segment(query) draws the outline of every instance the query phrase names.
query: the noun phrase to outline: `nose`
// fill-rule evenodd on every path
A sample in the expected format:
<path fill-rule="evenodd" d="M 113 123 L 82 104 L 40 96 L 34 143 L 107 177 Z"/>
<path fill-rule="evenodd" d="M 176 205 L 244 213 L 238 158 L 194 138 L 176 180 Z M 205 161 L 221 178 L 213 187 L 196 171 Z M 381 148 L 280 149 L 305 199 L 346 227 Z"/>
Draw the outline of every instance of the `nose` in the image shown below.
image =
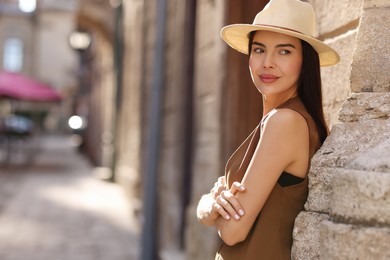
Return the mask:
<path fill-rule="evenodd" d="M 267 53 L 264 55 L 263 66 L 265 68 L 273 68 L 275 67 L 274 58 L 272 53 Z"/>

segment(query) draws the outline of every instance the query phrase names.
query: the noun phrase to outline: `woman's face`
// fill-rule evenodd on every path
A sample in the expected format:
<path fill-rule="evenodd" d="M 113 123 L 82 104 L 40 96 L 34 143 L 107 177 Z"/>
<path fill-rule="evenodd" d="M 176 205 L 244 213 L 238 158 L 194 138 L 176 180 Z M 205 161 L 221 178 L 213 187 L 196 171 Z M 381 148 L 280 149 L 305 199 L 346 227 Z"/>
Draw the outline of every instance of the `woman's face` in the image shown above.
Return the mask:
<path fill-rule="evenodd" d="M 254 36 L 249 59 L 249 67 L 252 79 L 258 90 L 266 97 L 276 96 L 283 97 L 293 97 L 297 92 L 298 82 L 301 70 L 302 62 L 302 47 L 301 40 L 297 38 L 278 33 L 265 31 L 257 31 Z"/>

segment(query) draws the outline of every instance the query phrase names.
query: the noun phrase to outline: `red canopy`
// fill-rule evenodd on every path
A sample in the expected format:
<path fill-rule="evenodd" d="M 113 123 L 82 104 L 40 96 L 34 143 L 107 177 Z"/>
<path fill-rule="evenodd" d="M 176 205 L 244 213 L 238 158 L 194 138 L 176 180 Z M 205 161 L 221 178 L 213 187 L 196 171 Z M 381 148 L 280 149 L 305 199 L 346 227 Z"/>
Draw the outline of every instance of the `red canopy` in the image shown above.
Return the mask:
<path fill-rule="evenodd" d="M 31 101 L 61 101 L 61 96 L 56 90 L 45 84 L 33 79 L 18 73 L 8 72 L 2 72 L 0 75 L 0 97 L 5 97 L 22 100 Z"/>

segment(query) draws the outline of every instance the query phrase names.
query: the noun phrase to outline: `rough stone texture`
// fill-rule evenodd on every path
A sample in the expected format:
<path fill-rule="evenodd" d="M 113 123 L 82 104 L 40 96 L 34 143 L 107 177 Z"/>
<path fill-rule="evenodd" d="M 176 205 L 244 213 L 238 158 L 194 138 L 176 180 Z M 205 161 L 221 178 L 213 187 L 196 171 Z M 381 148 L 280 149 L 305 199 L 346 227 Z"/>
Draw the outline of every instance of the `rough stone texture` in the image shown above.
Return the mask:
<path fill-rule="evenodd" d="M 313 165 L 317 167 L 329 167 L 346 168 L 360 170 L 364 170 L 356 165 L 354 160 L 367 154 L 367 151 L 370 151 L 389 138 L 390 126 L 390 120 L 375 119 L 359 122 L 345 123 L 334 126 L 330 135 L 322 147 L 313 158 Z"/>
<path fill-rule="evenodd" d="M 390 173 L 390 162 L 389 158 L 390 150 L 390 136 L 388 135 L 383 137 L 382 141 L 376 146 L 370 149 L 358 156 L 348 164 L 350 169 L 359 169 L 369 171 L 381 172 Z"/>
<path fill-rule="evenodd" d="M 317 212 L 321 212 L 328 213 L 330 207 L 329 205 L 332 193 L 332 185 L 331 187 L 332 180 L 338 173 L 341 169 L 336 168 L 322 167 L 312 167 L 309 174 L 309 193 L 307 201 L 305 205 L 305 209 L 309 211 Z"/>
<path fill-rule="evenodd" d="M 301 212 L 296 219 L 296 223 L 294 227 L 293 235 L 294 239 L 294 243 L 292 249 L 292 259 L 311 259 L 309 260 L 319 259 L 320 249 L 320 224 L 325 220 L 329 220 L 329 215 L 325 214 L 321 214 L 312 212 Z"/>
<path fill-rule="evenodd" d="M 306 210 L 322 212 L 329 212 L 329 204 L 333 190 L 333 178 L 345 172 L 345 168 L 349 169 L 371 171 L 390 173 L 390 162 L 389 158 L 390 148 L 390 135 L 385 133 L 390 133 L 390 121 L 386 120 L 374 120 L 373 122 L 369 121 L 359 124 L 353 123 L 336 126 L 322 148 L 318 152 L 313 159 L 313 164 L 310 170 L 309 177 L 309 194 L 308 199 L 305 205 Z M 373 135 L 366 135 L 369 130 Z M 357 142 L 353 140 L 362 140 Z"/>
<path fill-rule="evenodd" d="M 363 7 L 364 9 L 371 8 L 388 7 L 390 7 L 390 2 L 387 0 L 364 0 L 364 4 Z"/>
<path fill-rule="evenodd" d="M 343 0 L 339 1 L 335 0 L 326 1 L 314 0 L 307 1 L 312 4 L 317 16 L 318 37 L 322 39 L 339 53 L 341 59 L 339 64 L 329 67 L 325 67 L 321 69 L 323 88 L 323 102 L 325 118 L 330 128 L 334 125 L 338 123 L 338 112 L 350 92 L 350 86 L 349 77 L 351 69 L 352 57 L 356 42 L 356 28 L 361 14 L 362 4 L 363 1 L 347 0 Z"/>
<path fill-rule="evenodd" d="M 330 128 L 334 125 L 338 123 L 338 113 L 351 91 L 349 77 L 351 70 L 352 59 L 354 47 L 356 44 L 357 32 L 356 30 L 352 30 L 347 33 L 339 37 L 326 41 L 326 42 L 340 54 L 340 62 L 334 66 L 326 67 L 321 68 L 323 96 L 323 104 L 325 117 Z"/>
<path fill-rule="evenodd" d="M 321 259 L 343 260 L 348 259 L 364 260 L 369 259 L 381 260 L 390 259 L 390 228 L 386 227 L 381 228 L 371 227 L 364 227 L 345 224 L 338 224 L 327 221 L 323 221 L 321 228 L 321 249 L 320 253 Z"/>
<path fill-rule="evenodd" d="M 344 172 L 338 174 L 332 183 L 333 194 L 330 203 L 330 214 L 332 218 L 342 222 L 361 224 L 373 226 L 374 225 L 390 225 L 390 209 L 389 205 L 390 199 L 390 173 L 386 173 L 363 171 L 344 170 Z M 387 152 L 387 158 L 389 153 Z"/>
<path fill-rule="evenodd" d="M 318 29 L 319 35 L 327 34 L 334 31 L 341 29 L 339 28 L 345 26 L 348 28 L 350 23 L 360 18 L 362 7 L 364 0 L 329 0 L 325 1 L 321 0 L 309 0 L 308 2 L 312 4 L 317 16 Z"/>
<path fill-rule="evenodd" d="M 352 43 L 352 49 L 356 46 L 353 57 L 348 56 L 351 72 L 352 91 L 365 93 L 353 93 L 348 97 L 339 114 L 342 124 L 336 124 L 332 129 L 331 134 L 313 159 L 309 177 L 309 196 L 305 208 L 311 212 L 302 212 L 296 220 L 294 234 L 294 256 L 298 259 L 390 259 L 390 210 L 388 206 L 390 199 L 390 162 L 389 158 L 390 150 L 390 93 L 366 93 L 373 92 L 390 91 L 389 73 L 383 68 L 390 68 L 388 45 L 389 39 L 389 26 L 386 19 L 389 13 L 388 3 L 381 1 L 363 1 L 364 9 L 357 35 L 355 33 L 356 44 Z M 305 239 L 313 233 L 313 229 L 308 223 L 317 223 L 320 228 L 319 238 L 320 246 L 317 239 Z M 329 5 L 334 1 L 323 1 L 324 9 L 319 11 L 329 15 Z M 324 215 L 323 221 L 319 221 L 314 212 L 329 213 Z M 347 50 L 351 44 L 344 43 Z M 319 247 L 319 252 L 315 254 L 310 249 L 316 251 Z M 340 7 L 346 1 L 340 1 Z M 341 56 L 346 52 L 340 51 Z M 334 23 L 330 18 L 329 23 Z M 349 12 L 352 8 L 346 8 Z"/>
<path fill-rule="evenodd" d="M 390 14 L 390 8 L 373 8 L 364 11 L 359 29 L 358 38 L 358 42 L 353 59 L 353 68 L 351 72 L 351 87 L 354 92 L 390 92 L 390 73 L 385 73 L 390 67 L 390 51 L 388 47 L 390 40 L 390 23 L 387 21 Z"/>
<path fill-rule="evenodd" d="M 353 93 L 348 97 L 347 101 L 340 112 L 340 121 L 347 122 L 353 122 L 366 120 L 373 119 L 385 119 L 390 118 L 390 93 Z"/>

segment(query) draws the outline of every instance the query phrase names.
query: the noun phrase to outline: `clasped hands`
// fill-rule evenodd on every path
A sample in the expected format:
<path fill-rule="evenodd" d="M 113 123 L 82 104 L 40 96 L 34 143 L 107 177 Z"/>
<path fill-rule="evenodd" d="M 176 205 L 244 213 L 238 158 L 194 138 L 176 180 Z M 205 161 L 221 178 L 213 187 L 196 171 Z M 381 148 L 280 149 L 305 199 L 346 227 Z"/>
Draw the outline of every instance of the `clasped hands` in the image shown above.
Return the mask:
<path fill-rule="evenodd" d="M 220 214 L 224 219 L 229 220 L 232 218 L 239 220 L 244 214 L 244 210 L 241 205 L 239 201 L 235 195 L 239 192 L 245 192 L 245 187 L 239 182 L 234 182 L 229 190 L 227 189 L 225 176 L 223 176 L 218 178 L 217 182 L 214 185 L 210 192 L 214 200 L 211 210 L 211 214 L 217 218 Z"/>

